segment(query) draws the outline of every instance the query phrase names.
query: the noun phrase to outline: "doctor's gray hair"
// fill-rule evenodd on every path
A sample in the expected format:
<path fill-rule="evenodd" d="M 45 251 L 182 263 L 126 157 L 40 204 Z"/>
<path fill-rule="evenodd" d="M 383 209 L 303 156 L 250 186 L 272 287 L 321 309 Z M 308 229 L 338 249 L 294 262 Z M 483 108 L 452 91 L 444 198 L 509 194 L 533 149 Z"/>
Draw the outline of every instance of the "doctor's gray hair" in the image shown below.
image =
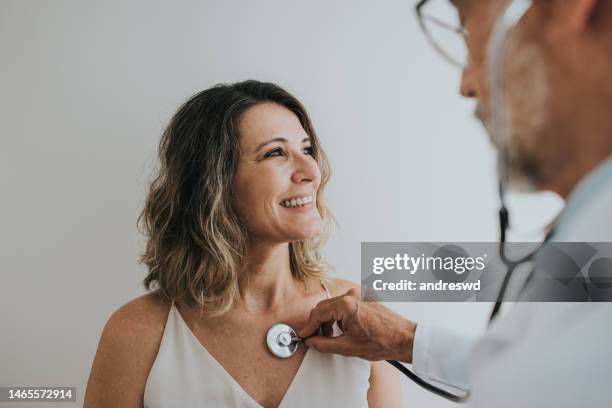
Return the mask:
<path fill-rule="evenodd" d="M 294 277 L 303 282 L 310 278 L 323 278 L 327 268 L 320 254 L 320 249 L 329 232 L 331 215 L 324 204 L 323 192 L 330 175 L 329 164 L 306 110 L 296 98 L 275 84 L 250 80 L 233 84 L 220 84 L 196 94 L 180 107 L 163 133 L 159 145 L 159 167 L 150 185 L 143 209 L 136 224 L 147 238 L 145 249 L 139 260 L 148 267 L 148 273 L 142 282 L 147 290 L 158 289 L 164 298 L 193 307 L 199 307 L 217 315 L 222 314 L 241 298 L 238 278 L 245 260 L 247 232 L 231 205 L 233 194 L 231 186 L 239 153 L 238 121 L 246 110 L 260 103 L 269 102 L 284 106 L 297 116 L 310 139 L 314 157 L 322 175 L 316 202 L 323 224 L 321 235 L 312 239 L 289 243 L 290 268 Z"/>

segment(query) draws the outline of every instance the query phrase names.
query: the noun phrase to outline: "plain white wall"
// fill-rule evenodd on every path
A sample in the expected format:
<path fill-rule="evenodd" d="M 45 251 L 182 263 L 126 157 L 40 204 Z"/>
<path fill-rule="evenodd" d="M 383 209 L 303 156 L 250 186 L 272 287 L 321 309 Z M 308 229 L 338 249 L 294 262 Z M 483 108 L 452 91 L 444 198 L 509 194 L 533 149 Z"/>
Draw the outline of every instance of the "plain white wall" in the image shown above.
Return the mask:
<path fill-rule="evenodd" d="M 474 106 L 457 95 L 459 72 L 437 56 L 420 33 L 413 14 L 414 1 L 398 0 L 375 2 L 362 0 L 324 1 L 220 1 L 66 1 L 0 0 L 0 277 L 0 385 L 76 385 L 80 405 L 101 329 L 113 310 L 144 292 L 140 282 L 146 270 L 136 262 L 144 241 L 134 228 L 151 172 L 161 131 L 177 107 L 189 96 L 216 83 L 252 78 L 279 83 L 300 98 L 308 109 L 333 165 L 333 178 L 328 191 L 329 203 L 340 224 L 325 252 L 341 277 L 359 281 L 361 241 L 489 241 L 497 238 L 494 153 L 480 127 L 471 117 Z M 489 304 L 394 304 L 387 305 L 414 320 L 443 324 L 472 334 L 483 331 Z M 406 406 L 447 407 L 448 403 L 421 390 L 406 380 L 403 384 Z M 541 197 L 529 204 L 537 218 L 559 203 L 554 197 Z"/>

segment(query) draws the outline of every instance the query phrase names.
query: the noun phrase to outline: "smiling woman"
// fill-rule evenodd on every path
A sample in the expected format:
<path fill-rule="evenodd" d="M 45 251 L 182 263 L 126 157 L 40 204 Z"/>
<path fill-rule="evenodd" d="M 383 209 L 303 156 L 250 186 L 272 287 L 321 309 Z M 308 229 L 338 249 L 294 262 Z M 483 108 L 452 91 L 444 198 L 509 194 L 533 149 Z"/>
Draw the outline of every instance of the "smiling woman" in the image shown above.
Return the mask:
<path fill-rule="evenodd" d="M 332 296 L 340 296 L 356 286 L 349 282 L 330 278 L 319 251 L 329 230 L 330 215 L 322 195 L 329 176 L 329 164 L 305 109 L 297 99 L 276 85 L 251 80 L 230 85 L 219 85 L 194 95 L 175 114 L 160 141 L 160 168 L 152 182 L 139 223 L 148 239 L 142 259 L 150 271 L 143 282 L 150 293 L 134 300 L 117 310 L 105 325 L 91 371 L 85 398 L 85 407 L 110 406 L 159 407 L 222 406 L 226 407 L 375 406 L 395 407 L 400 405 L 398 373 L 388 364 L 325 354 L 301 346 L 291 359 L 277 359 L 268 352 L 264 340 L 268 328 L 280 321 L 296 328 L 304 325 L 313 306 Z"/>
<path fill-rule="evenodd" d="M 157 287 L 166 298 L 192 306 L 202 306 L 222 314 L 241 296 L 238 280 L 253 236 L 262 236 L 288 243 L 291 271 L 294 277 L 301 281 L 309 277 L 321 277 L 324 271 L 318 251 L 328 231 L 329 216 L 323 201 L 323 190 L 329 177 L 329 165 L 304 107 L 296 99 L 275 84 L 247 81 L 231 85 L 220 85 L 196 94 L 178 110 L 160 141 L 160 170 L 152 185 L 139 221 L 149 239 L 142 259 L 151 271 L 144 281 L 146 288 Z M 295 217 L 280 211 L 279 201 L 301 191 L 319 195 L 308 217 Z M 312 180 L 296 180 L 307 171 Z"/>

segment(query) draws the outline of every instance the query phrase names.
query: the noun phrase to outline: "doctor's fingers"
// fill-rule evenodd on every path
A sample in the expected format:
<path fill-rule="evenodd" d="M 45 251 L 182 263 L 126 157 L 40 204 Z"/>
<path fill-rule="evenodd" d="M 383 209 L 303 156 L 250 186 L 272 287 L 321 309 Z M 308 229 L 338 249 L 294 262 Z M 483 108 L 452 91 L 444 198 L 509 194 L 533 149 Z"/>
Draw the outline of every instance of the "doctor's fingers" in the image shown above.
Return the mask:
<path fill-rule="evenodd" d="M 337 302 L 323 305 L 319 305 L 312 309 L 307 322 L 298 332 L 298 337 L 307 337 L 316 333 L 320 326 L 327 323 L 332 323 L 335 321 L 342 321 L 344 317 L 343 311 Z"/>
<path fill-rule="evenodd" d="M 305 343 L 307 347 L 311 347 L 322 353 L 329 353 L 338 354 L 347 357 L 351 357 L 358 356 L 358 349 L 347 336 L 330 337 L 320 336 L 314 336 L 307 339 Z"/>
<path fill-rule="evenodd" d="M 337 321 L 341 326 L 344 331 L 346 327 L 345 324 L 347 319 L 353 316 L 357 312 L 359 301 L 352 296 L 341 296 L 336 298 L 330 299 L 325 303 L 322 302 L 313 309 L 311 311 L 307 322 L 298 332 L 299 337 L 308 337 L 315 333 L 322 324 Z"/>
<path fill-rule="evenodd" d="M 351 289 L 341 295 L 327 299 L 318 302 L 316 307 L 323 306 L 336 303 L 339 302 L 345 301 L 351 299 L 343 299 L 341 298 L 348 297 L 349 297 L 356 300 L 359 300 L 359 293 L 353 288 L 351 288 Z"/>

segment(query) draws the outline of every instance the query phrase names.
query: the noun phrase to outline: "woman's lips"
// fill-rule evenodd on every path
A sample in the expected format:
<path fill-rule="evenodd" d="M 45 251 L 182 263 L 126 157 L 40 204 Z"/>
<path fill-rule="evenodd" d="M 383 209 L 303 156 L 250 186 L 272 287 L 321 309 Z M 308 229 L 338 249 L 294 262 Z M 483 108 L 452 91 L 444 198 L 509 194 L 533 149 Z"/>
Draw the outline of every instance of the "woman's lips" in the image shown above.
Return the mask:
<path fill-rule="evenodd" d="M 303 204 L 300 206 L 290 207 L 286 207 L 282 206 L 284 209 L 294 211 L 302 212 L 306 212 L 311 211 L 314 206 L 314 203 L 310 202 L 312 203 Z"/>
<path fill-rule="evenodd" d="M 306 195 L 297 196 L 290 198 L 282 200 L 279 204 L 283 207 L 288 208 L 294 208 L 304 206 L 313 202 L 314 200 L 313 195 L 305 194 Z"/>

